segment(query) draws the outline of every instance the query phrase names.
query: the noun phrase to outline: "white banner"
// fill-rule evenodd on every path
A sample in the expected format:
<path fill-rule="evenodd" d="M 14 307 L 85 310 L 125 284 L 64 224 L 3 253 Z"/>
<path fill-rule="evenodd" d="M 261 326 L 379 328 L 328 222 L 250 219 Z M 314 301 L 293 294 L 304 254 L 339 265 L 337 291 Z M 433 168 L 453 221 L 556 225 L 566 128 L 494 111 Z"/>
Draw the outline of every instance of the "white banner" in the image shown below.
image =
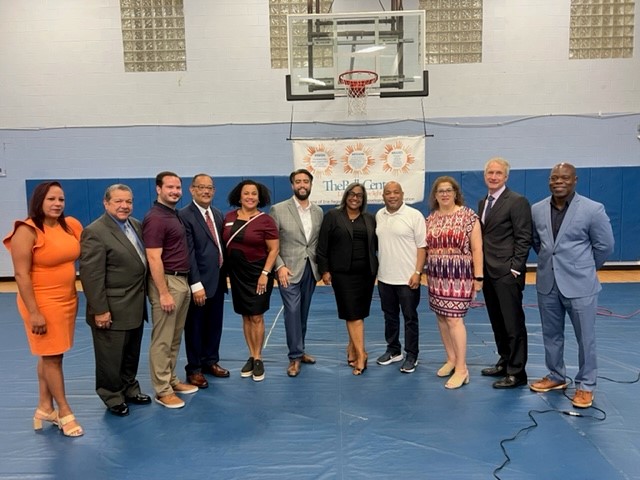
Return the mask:
<path fill-rule="evenodd" d="M 404 201 L 409 204 L 417 203 L 423 200 L 425 177 L 425 136 L 406 136 L 357 139 L 306 139 L 293 141 L 293 149 L 294 169 L 307 168 L 314 176 L 311 200 L 318 205 L 335 205 L 339 204 L 345 189 L 351 182 L 359 182 L 367 189 L 368 203 L 375 204 L 382 204 L 382 194 L 385 182 L 396 181 L 400 183 L 404 192 Z"/>

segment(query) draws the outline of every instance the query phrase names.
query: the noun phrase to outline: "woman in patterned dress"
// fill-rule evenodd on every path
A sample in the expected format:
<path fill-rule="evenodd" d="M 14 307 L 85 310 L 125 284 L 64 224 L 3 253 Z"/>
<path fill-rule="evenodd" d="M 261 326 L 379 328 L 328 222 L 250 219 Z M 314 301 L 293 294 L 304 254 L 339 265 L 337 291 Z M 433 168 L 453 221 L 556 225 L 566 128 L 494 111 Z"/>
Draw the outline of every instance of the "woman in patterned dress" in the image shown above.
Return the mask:
<path fill-rule="evenodd" d="M 446 363 L 438 370 L 437 375 L 441 377 L 451 376 L 444 386 L 450 389 L 459 388 L 469 382 L 469 374 L 466 363 L 466 330 L 463 320 L 471 301 L 482 288 L 483 262 L 481 229 L 478 217 L 471 209 L 465 206 L 463 196 L 459 184 L 451 177 L 443 176 L 436 179 L 432 187 L 429 200 L 432 213 L 426 218 L 427 236 L 427 250 L 426 271 L 428 279 L 429 305 L 436 315 L 439 329 L 447 357 Z"/>

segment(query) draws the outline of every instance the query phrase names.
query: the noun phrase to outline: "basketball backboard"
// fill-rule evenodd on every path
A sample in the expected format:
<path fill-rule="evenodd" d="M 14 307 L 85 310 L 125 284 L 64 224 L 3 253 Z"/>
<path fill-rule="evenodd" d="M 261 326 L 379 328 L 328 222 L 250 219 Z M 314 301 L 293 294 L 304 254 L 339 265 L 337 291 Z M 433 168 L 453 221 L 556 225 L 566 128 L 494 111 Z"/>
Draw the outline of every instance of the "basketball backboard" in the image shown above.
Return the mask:
<path fill-rule="evenodd" d="M 345 88 L 339 81 L 340 75 L 351 71 L 363 71 L 374 72 L 378 77 L 370 87 L 369 93 L 383 97 L 428 96 L 428 76 L 424 69 L 425 51 L 425 11 L 388 11 L 377 12 L 321 14 L 293 14 L 287 16 L 288 34 L 289 74 L 286 78 L 287 100 L 325 100 L 347 95 Z"/>

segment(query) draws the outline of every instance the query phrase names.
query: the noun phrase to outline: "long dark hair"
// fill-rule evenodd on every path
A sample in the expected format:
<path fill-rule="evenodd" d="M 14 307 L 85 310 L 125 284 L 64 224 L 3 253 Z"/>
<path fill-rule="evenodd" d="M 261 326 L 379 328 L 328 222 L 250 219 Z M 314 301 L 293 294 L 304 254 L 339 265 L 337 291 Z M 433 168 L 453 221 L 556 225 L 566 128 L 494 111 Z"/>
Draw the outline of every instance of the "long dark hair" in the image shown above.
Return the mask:
<path fill-rule="evenodd" d="M 354 183 L 349 184 L 345 190 L 342 197 L 338 208 L 346 212 L 347 199 L 351 191 L 356 187 L 361 187 L 363 192 L 362 203 L 359 209 L 361 213 L 365 212 L 367 208 L 367 193 L 366 189 L 363 184 L 356 182 L 352 182 Z"/>
<path fill-rule="evenodd" d="M 39 230 L 44 231 L 44 222 L 45 216 L 43 208 L 43 203 L 47 194 L 52 187 L 62 188 L 61 184 L 57 181 L 51 181 L 47 182 L 44 182 L 37 185 L 32 194 L 29 205 L 29 210 L 28 215 Z M 66 222 L 63 209 L 63 211 L 58 219 L 58 223 L 62 226 L 63 229 L 69 233 L 72 233 Z"/>

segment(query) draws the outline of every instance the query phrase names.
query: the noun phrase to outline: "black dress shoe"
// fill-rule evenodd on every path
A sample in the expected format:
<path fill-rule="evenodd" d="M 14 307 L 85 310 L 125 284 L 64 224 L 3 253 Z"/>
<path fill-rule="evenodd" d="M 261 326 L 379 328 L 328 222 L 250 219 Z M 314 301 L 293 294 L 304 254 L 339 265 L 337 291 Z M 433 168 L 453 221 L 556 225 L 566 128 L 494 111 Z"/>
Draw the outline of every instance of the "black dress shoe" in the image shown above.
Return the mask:
<path fill-rule="evenodd" d="M 507 375 L 506 377 L 493 383 L 493 387 L 499 389 L 506 389 L 515 388 L 527 384 L 527 377 L 517 377 L 513 375 Z"/>
<path fill-rule="evenodd" d="M 142 393 L 139 393 L 132 397 L 126 397 L 126 401 L 129 403 L 140 405 L 146 404 L 150 404 L 151 402 L 151 397 L 147 395 Z"/>
<path fill-rule="evenodd" d="M 123 417 L 129 415 L 129 409 L 126 403 L 123 403 L 108 407 L 108 411 L 114 415 Z"/>
<path fill-rule="evenodd" d="M 495 366 L 493 367 L 486 368 L 481 371 L 482 376 L 487 376 L 500 377 L 504 376 L 505 372 L 505 371 L 504 367 L 500 366 Z"/>

